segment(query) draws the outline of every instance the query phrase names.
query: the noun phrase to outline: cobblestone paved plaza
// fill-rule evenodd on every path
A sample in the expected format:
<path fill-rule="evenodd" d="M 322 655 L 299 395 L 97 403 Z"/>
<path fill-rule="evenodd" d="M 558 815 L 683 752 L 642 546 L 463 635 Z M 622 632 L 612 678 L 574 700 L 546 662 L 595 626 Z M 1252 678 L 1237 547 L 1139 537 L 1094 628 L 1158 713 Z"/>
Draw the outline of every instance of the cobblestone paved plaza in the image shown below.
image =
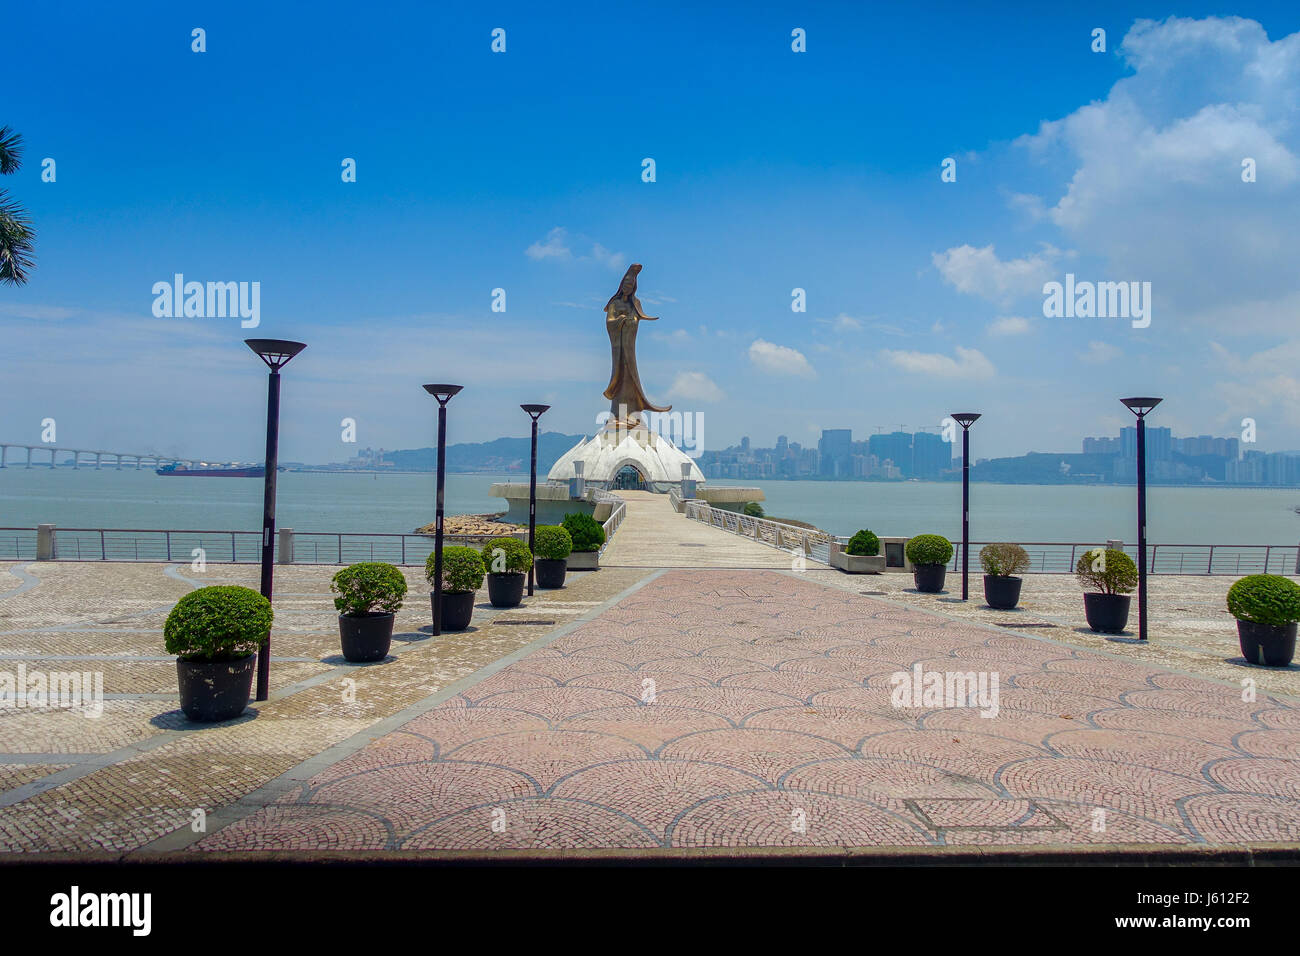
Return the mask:
<path fill-rule="evenodd" d="M 968 605 L 946 595 L 918 595 L 905 575 L 847 576 L 815 564 L 802 574 L 783 569 L 781 553 L 660 509 L 660 500 L 635 501 L 599 572 L 572 575 L 563 591 L 539 591 L 521 607 L 498 612 L 481 602 L 471 631 L 432 638 L 423 576 L 408 568 L 411 589 L 389 660 L 359 667 L 342 661 L 328 586 L 333 567 L 278 567 L 271 698 L 229 724 L 206 727 L 187 723 L 177 710 L 174 661 L 162 649 L 161 624 L 172 603 L 194 586 L 221 582 L 256 586 L 257 568 L 211 565 L 201 576 L 185 565 L 30 563 L 0 567 L 0 669 L 102 671 L 105 697 L 102 717 L 49 709 L 0 709 L 0 850 L 11 853 L 244 854 L 267 851 L 415 852 L 650 851 L 743 848 L 837 848 L 1258 845 L 1300 843 L 1300 670 L 1245 667 L 1222 598 L 1230 578 L 1155 578 L 1150 646 L 1109 640 L 1084 629 L 1079 591 L 1070 576 L 1029 576 L 1021 612 L 983 609 L 976 577 Z M 995 708 L 928 699 L 897 707 L 894 677 L 921 672 L 996 680 Z M 674 549 L 673 532 L 695 547 Z"/>

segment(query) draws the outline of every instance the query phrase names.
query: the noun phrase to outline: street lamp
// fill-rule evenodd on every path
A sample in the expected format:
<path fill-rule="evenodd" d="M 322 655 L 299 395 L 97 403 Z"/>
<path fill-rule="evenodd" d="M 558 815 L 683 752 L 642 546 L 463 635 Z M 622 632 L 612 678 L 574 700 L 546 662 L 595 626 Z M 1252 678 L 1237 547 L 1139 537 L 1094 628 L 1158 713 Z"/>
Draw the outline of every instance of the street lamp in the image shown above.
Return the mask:
<path fill-rule="evenodd" d="M 524 404 L 520 406 L 532 419 L 531 440 L 530 499 L 528 549 L 532 554 L 534 547 L 536 500 L 538 418 L 552 406 L 537 404 Z M 528 596 L 534 595 L 534 561 L 529 565 L 527 588 Z"/>
<path fill-rule="evenodd" d="M 463 386 L 444 384 L 426 384 L 422 387 L 439 402 L 436 492 L 434 594 L 432 611 L 433 619 L 432 633 L 436 636 L 441 634 L 443 577 L 442 572 L 445 468 L 446 424 L 446 405 L 451 398 L 462 390 Z"/>
<path fill-rule="evenodd" d="M 981 413 L 953 413 L 951 417 L 963 427 L 963 471 L 962 475 L 963 487 L 962 532 L 962 601 L 968 600 L 969 535 L 968 530 L 969 500 L 969 466 L 970 462 L 969 443 L 969 427 L 981 417 Z"/>
<path fill-rule="evenodd" d="M 276 488 L 278 465 L 278 444 L 280 397 L 280 369 L 307 346 L 302 342 L 270 339 L 246 339 L 245 344 L 262 359 L 269 369 L 264 480 L 264 505 L 262 537 L 260 592 L 268 601 L 272 600 L 275 536 Z M 258 653 L 255 700 L 264 702 L 269 696 L 270 639 L 269 634 Z"/>
<path fill-rule="evenodd" d="M 1136 417 L 1138 516 L 1139 627 L 1139 640 L 1147 641 L 1147 598 L 1146 577 L 1147 571 L 1146 548 L 1146 485 L 1145 462 L 1145 416 L 1163 399 L 1151 397 L 1133 397 L 1120 400 Z"/>

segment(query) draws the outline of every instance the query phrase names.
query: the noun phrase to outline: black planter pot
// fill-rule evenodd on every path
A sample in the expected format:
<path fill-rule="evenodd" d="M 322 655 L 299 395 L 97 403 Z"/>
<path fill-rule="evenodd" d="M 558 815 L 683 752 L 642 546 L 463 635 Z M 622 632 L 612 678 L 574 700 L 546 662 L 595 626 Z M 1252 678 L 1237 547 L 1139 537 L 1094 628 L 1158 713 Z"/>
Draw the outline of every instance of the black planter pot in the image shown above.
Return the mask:
<path fill-rule="evenodd" d="M 993 609 L 1004 610 L 1014 609 L 1018 603 L 1023 582 L 1023 578 L 1012 576 L 997 576 L 985 574 L 984 579 L 984 591 L 987 605 Z"/>
<path fill-rule="evenodd" d="M 1131 595 L 1095 593 L 1084 593 L 1085 614 L 1090 628 L 1099 633 L 1120 633 L 1124 631 L 1129 615 L 1131 600 Z"/>
<path fill-rule="evenodd" d="M 926 593 L 940 593 L 943 589 L 946 571 L 946 566 L 942 564 L 930 564 L 926 565 L 914 565 L 913 571 L 916 590 Z"/>
<path fill-rule="evenodd" d="M 488 582 L 489 600 L 493 607 L 502 608 L 508 608 L 518 606 L 522 600 L 526 577 L 524 573 L 508 573 L 491 573 L 487 575 Z"/>
<path fill-rule="evenodd" d="M 249 702 L 257 655 L 251 654 L 246 657 L 230 661 L 205 662 L 177 660 L 177 669 L 181 709 L 190 720 L 198 722 L 212 722 L 232 719 L 243 713 Z"/>
<path fill-rule="evenodd" d="M 474 607 L 475 592 L 442 592 L 442 603 L 441 628 L 444 631 L 463 631 L 469 627 Z M 430 591 L 431 609 L 434 596 Z"/>
<path fill-rule="evenodd" d="M 377 613 L 358 616 L 339 615 L 339 625 L 343 655 L 348 662 L 363 663 L 378 661 L 387 656 L 390 647 L 395 618 L 395 613 Z"/>
<path fill-rule="evenodd" d="M 537 587 L 549 589 L 563 588 L 566 574 L 567 563 L 566 559 L 536 559 L 535 566 Z"/>
<path fill-rule="evenodd" d="M 1251 663 L 1266 666 L 1281 667 L 1289 665 L 1294 657 L 1297 635 L 1297 624 L 1293 622 L 1287 625 L 1271 625 L 1252 622 L 1239 619 L 1237 622 L 1240 646 L 1244 657 Z"/>

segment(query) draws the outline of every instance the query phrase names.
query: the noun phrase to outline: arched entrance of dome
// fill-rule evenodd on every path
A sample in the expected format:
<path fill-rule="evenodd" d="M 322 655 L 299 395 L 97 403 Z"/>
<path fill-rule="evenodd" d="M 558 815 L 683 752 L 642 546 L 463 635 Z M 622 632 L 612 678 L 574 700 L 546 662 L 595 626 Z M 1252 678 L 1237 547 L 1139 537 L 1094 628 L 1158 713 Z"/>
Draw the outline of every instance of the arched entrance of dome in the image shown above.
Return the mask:
<path fill-rule="evenodd" d="M 615 475 L 612 487 L 617 490 L 644 490 L 646 486 L 645 476 L 632 464 L 624 464 Z"/>

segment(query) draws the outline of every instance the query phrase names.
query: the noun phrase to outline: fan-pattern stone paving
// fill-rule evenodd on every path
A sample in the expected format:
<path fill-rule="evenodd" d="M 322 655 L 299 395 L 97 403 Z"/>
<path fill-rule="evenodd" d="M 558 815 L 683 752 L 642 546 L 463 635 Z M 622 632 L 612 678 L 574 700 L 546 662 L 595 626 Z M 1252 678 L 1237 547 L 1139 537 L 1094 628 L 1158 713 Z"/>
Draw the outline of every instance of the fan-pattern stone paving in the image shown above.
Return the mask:
<path fill-rule="evenodd" d="M 1080 648 L 995 631 L 769 571 L 669 571 L 596 618 L 331 765 L 299 789 L 205 837 L 192 850 L 481 850 L 524 848 L 790 847 L 1063 844 L 1234 844 L 1300 840 L 1300 712 L 1290 703 L 1266 696 L 1245 703 L 1241 689 Z M 924 672 L 971 673 L 998 680 L 997 714 L 967 706 L 895 707 L 892 676 L 919 664 Z"/>

